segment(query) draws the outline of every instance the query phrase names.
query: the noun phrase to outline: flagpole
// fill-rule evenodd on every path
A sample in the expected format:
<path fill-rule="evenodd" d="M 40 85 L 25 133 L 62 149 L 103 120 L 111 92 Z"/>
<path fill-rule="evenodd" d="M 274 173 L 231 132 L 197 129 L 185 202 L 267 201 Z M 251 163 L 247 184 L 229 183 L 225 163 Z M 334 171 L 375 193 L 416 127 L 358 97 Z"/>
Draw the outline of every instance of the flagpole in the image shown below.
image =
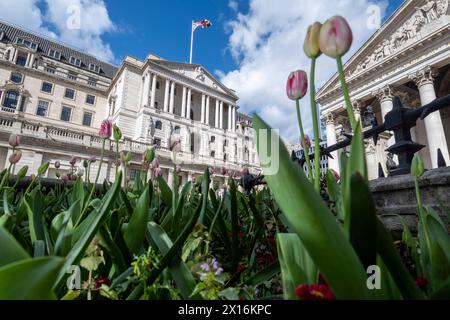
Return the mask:
<path fill-rule="evenodd" d="M 192 20 L 191 29 L 191 37 L 190 54 L 190 64 L 192 64 L 193 50 L 194 33 L 194 29 L 193 24 L 194 26 L 194 20 Z"/>

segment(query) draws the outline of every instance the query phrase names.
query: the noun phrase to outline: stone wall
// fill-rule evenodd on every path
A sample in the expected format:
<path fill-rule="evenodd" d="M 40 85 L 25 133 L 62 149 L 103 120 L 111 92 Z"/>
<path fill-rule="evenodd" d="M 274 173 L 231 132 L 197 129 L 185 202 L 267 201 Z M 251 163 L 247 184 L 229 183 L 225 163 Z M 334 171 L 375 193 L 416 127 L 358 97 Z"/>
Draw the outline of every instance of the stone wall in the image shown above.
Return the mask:
<path fill-rule="evenodd" d="M 414 180 L 408 175 L 392 177 L 375 180 L 370 183 L 378 214 L 397 239 L 401 236 L 402 226 L 399 217 L 400 216 L 405 220 L 410 227 L 412 231 L 417 232 L 418 215 L 417 214 L 417 204 L 415 192 Z M 426 172 L 420 180 L 420 186 L 423 202 L 425 206 L 430 206 L 437 210 L 446 224 L 450 227 L 450 221 L 445 211 L 450 209 L 450 167 L 433 170 Z"/>

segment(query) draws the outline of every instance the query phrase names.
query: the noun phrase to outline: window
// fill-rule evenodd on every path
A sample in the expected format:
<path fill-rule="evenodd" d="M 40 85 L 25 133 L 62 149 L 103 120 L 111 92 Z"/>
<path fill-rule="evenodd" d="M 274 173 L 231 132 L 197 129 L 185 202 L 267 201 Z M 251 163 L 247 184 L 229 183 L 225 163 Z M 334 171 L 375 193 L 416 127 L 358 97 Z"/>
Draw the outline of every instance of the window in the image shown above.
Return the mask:
<path fill-rule="evenodd" d="M 69 63 L 78 67 L 81 67 L 81 59 L 76 58 L 72 56 L 71 55 L 69 62 L 71 62 Z"/>
<path fill-rule="evenodd" d="M 100 73 L 100 66 L 96 65 L 91 63 L 90 65 L 89 63 L 89 70 L 94 72 L 96 73 Z"/>
<path fill-rule="evenodd" d="M 211 151 L 210 155 L 211 155 L 212 158 L 215 158 L 215 151 Z"/>
<path fill-rule="evenodd" d="M 159 104 L 158 101 L 155 101 L 155 108 L 158 109 L 159 108 Z"/>
<path fill-rule="evenodd" d="M 22 45 L 26 46 L 33 50 L 36 50 L 38 47 L 38 45 L 32 41 L 21 38 L 17 38 L 16 43 Z"/>
<path fill-rule="evenodd" d="M 88 81 L 88 85 L 94 87 L 98 86 L 97 85 L 97 80 L 92 78 L 89 78 Z"/>
<path fill-rule="evenodd" d="M 53 90 L 53 85 L 52 83 L 46 82 L 44 81 L 42 84 L 41 91 L 46 93 L 50 93 L 51 94 Z"/>
<path fill-rule="evenodd" d="M 91 95 L 87 95 L 86 98 L 86 104 L 93 105 L 95 104 L 95 96 Z"/>
<path fill-rule="evenodd" d="M 174 134 L 180 134 L 180 127 L 178 126 L 177 125 L 174 129 Z"/>
<path fill-rule="evenodd" d="M 39 100 L 37 108 L 36 115 L 44 117 L 47 115 L 49 106 L 49 102 L 47 101 Z"/>
<path fill-rule="evenodd" d="M 65 98 L 73 100 L 75 99 L 75 90 L 67 88 L 66 88 L 64 96 Z"/>
<path fill-rule="evenodd" d="M 7 91 L 4 98 L 3 106 L 10 109 L 15 109 L 17 106 L 19 98 L 19 93 L 16 91 Z"/>
<path fill-rule="evenodd" d="M 57 51 L 53 49 L 49 49 L 48 56 L 57 60 L 60 60 L 61 56 L 61 52 Z"/>
<path fill-rule="evenodd" d="M 83 126 L 88 126 L 90 127 L 92 123 L 92 119 L 93 115 L 91 112 L 84 112 L 83 117 Z"/>
<path fill-rule="evenodd" d="M 77 73 L 70 71 L 69 72 L 67 76 L 69 80 L 71 80 L 76 81 L 77 79 Z"/>
<path fill-rule="evenodd" d="M 224 143 L 224 147 L 228 146 L 228 142 L 225 138 Z"/>
<path fill-rule="evenodd" d="M 215 142 L 215 136 L 211 136 L 210 142 L 213 143 Z"/>
<path fill-rule="evenodd" d="M 156 121 L 155 125 L 155 129 L 160 130 L 162 130 L 162 122 L 158 120 L 159 121 Z"/>
<path fill-rule="evenodd" d="M 55 74 L 56 72 L 56 67 L 51 65 L 47 65 L 45 69 L 46 72 L 51 74 Z"/>
<path fill-rule="evenodd" d="M 176 97 L 177 93 L 177 89 L 178 88 L 174 87 L 174 94 Z"/>
<path fill-rule="evenodd" d="M 227 160 L 227 154 L 224 154 L 223 161 L 226 162 Z"/>
<path fill-rule="evenodd" d="M 0 41 L 3 39 L 4 35 L 4 31 L 0 31 Z"/>
<path fill-rule="evenodd" d="M 159 138 L 154 138 L 154 145 L 155 145 L 159 147 L 161 146 L 161 139 Z"/>
<path fill-rule="evenodd" d="M 64 121 L 69 122 L 71 117 L 72 108 L 64 106 L 63 105 L 60 117 L 61 120 Z"/>
<path fill-rule="evenodd" d="M 22 74 L 18 73 L 11 73 L 11 75 L 10 80 L 14 83 L 19 84 L 23 82 L 23 78 Z"/>
<path fill-rule="evenodd" d="M 27 61 L 28 55 L 28 54 L 21 52 L 19 52 L 16 60 L 16 65 L 23 66 L 25 66 Z"/>
<path fill-rule="evenodd" d="M 156 89 L 159 90 L 160 88 L 160 83 L 158 80 L 156 84 Z"/>

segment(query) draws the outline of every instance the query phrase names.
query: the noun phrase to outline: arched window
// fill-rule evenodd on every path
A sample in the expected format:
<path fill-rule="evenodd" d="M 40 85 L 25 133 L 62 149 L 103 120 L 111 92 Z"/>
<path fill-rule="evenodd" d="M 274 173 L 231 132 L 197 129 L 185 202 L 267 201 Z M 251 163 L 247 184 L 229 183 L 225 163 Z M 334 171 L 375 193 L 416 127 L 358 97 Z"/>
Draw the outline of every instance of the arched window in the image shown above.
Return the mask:
<path fill-rule="evenodd" d="M 179 126 L 175 126 L 174 130 L 174 134 L 180 134 L 180 127 Z"/>
<path fill-rule="evenodd" d="M 3 106 L 7 108 L 14 109 L 16 108 L 18 103 L 19 97 L 19 93 L 16 91 L 7 91 L 4 98 Z"/>
<path fill-rule="evenodd" d="M 211 155 L 212 158 L 215 158 L 215 151 L 211 151 L 210 155 Z"/>
<path fill-rule="evenodd" d="M 158 120 L 159 121 L 156 121 L 155 125 L 155 129 L 160 130 L 162 130 L 162 122 Z"/>
<path fill-rule="evenodd" d="M 211 138 L 210 142 L 213 143 L 215 142 L 215 136 L 211 136 Z"/>

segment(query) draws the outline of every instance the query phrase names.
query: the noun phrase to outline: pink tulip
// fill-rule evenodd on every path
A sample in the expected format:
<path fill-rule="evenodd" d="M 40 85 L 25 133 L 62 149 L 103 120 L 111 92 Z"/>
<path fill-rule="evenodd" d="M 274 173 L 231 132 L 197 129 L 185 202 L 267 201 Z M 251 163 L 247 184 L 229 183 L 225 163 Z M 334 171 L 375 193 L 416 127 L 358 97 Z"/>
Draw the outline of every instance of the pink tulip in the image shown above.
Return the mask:
<path fill-rule="evenodd" d="M 14 148 L 18 147 L 20 144 L 20 140 L 19 136 L 15 134 L 11 134 L 9 138 L 9 145 Z"/>
<path fill-rule="evenodd" d="M 289 76 L 287 81 L 286 90 L 287 96 L 292 100 L 298 100 L 302 98 L 306 95 L 308 87 L 308 81 L 306 72 L 301 70 L 299 70 L 292 72 Z"/>
<path fill-rule="evenodd" d="M 111 137 L 112 133 L 112 126 L 113 126 L 112 122 L 108 120 L 104 120 L 101 125 L 100 131 L 99 132 L 99 136 L 103 139 L 108 139 Z"/>
<path fill-rule="evenodd" d="M 325 54 L 330 57 L 335 58 L 342 56 L 349 51 L 353 40 L 353 36 L 352 31 L 347 21 L 341 16 L 334 16 L 325 22 L 322 27 L 320 31 L 319 38 L 319 46 L 321 51 Z"/>
<path fill-rule="evenodd" d="M 322 25 L 320 22 L 316 22 L 309 26 L 308 29 L 304 44 L 304 51 L 306 55 L 310 58 L 317 58 L 321 53 L 319 46 L 319 36 Z"/>
<path fill-rule="evenodd" d="M 9 160 L 9 162 L 12 164 L 17 164 L 20 160 L 22 156 L 22 152 L 20 150 L 16 150 L 10 155 Z"/>
<path fill-rule="evenodd" d="M 89 162 L 91 163 L 95 163 L 97 160 L 98 159 L 94 156 L 92 156 L 89 158 Z"/>
<path fill-rule="evenodd" d="M 60 161 L 56 161 L 54 166 L 55 166 L 56 169 L 59 169 L 60 167 Z"/>
<path fill-rule="evenodd" d="M 156 159 L 151 163 L 151 168 L 153 169 L 158 168 L 160 164 L 159 165 L 159 161 L 160 160 Z"/>
<path fill-rule="evenodd" d="M 76 162 L 77 162 L 78 158 L 74 156 L 72 156 L 72 157 L 69 161 L 69 163 L 72 167 L 75 166 Z"/>
<path fill-rule="evenodd" d="M 224 167 L 222 167 L 221 170 L 221 175 L 224 176 L 227 174 L 227 169 Z"/>
<path fill-rule="evenodd" d="M 311 148 L 312 144 L 310 137 L 307 135 L 305 135 L 303 141 L 303 145 L 302 145 L 305 149 L 305 147 L 309 150 Z"/>
<path fill-rule="evenodd" d="M 212 175 L 215 173 L 215 169 L 213 167 L 209 167 L 209 174 Z"/>
<path fill-rule="evenodd" d="M 162 170 L 159 168 L 157 168 L 153 170 L 153 176 L 156 177 L 161 177 L 162 175 Z"/>

